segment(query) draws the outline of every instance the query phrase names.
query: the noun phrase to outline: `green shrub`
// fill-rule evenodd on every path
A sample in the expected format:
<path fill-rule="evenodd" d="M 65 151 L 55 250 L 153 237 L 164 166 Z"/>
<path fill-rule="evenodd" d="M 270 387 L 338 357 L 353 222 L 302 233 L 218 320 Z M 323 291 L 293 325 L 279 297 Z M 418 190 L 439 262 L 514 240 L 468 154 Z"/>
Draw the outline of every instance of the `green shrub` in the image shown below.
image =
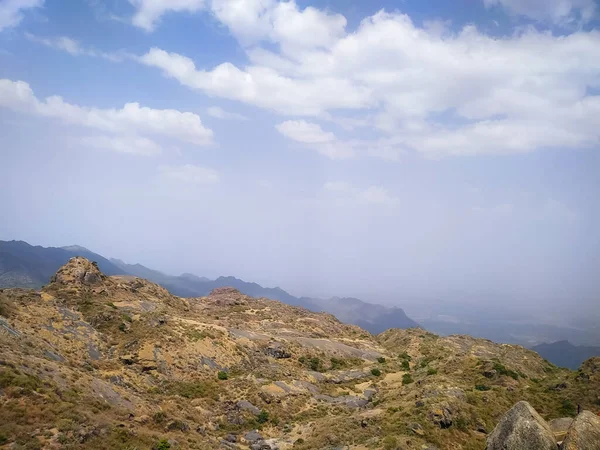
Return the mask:
<path fill-rule="evenodd" d="M 412 357 L 405 352 L 403 352 L 403 353 L 399 355 L 399 359 L 404 360 L 411 361 Z"/>
<path fill-rule="evenodd" d="M 438 372 L 438 370 L 433 368 L 428 368 L 427 373 L 427 375 L 436 375 Z"/>
<path fill-rule="evenodd" d="M 475 388 L 476 390 L 481 391 L 489 391 L 491 388 L 489 386 L 485 385 L 476 385 Z"/>
<path fill-rule="evenodd" d="M 401 368 L 406 371 L 410 371 L 410 364 L 408 360 L 403 360 L 401 363 Z"/>
<path fill-rule="evenodd" d="M 402 378 L 402 383 L 403 385 L 407 385 L 413 383 L 414 381 L 411 375 L 409 374 L 404 374 Z"/>
<path fill-rule="evenodd" d="M 219 371 L 217 376 L 219 380 L 226 380 L 228 379 L 228 375 L 227 372 L 223 371 Z"/>
<path fill-rule="evenodd" d="M 261 424 L 262 424 L 266 423 L 269 419 L 269 412 L 264 409 L 262 409 L 258 415 L 257 418 L 257 422 Z"/>
<path fill-rule="evenodd" d="M 570 400 L 566 399 L 562 402 L 560 409 L 559 407 L 559 410 L 561 415 L 566 416 L 575 416 L 577 412 L 577 407 Z"/>
<path fill-rule="evenodd" d="M 380 376 L 381 374 L 381 373 L 380 369 L 376 368 L 372 368 L 374 369 L 371 369 L 371 374 L 374 376 Z"/>
<path fill-rule="evenodd" d="M 155 450 L 167 450 L 171 448 L 171 444 L 166 439 L 162 439 L 154 446 Z"/>
<path fill-rule="evenodd" d="M 378 357 L 377 359 L 378 363 L 382 364 L 386 363 L 386 361 L 385 357 Z"/>
<path fill-rule="evenodd" d="M 8 437 L 3 434 L 0 434 L 0 445 L 5 444 L 7 441 L 8 443 Z"/>
<path fill-rule="evenodd" d="M 166 415 L 163 411 L 159 411 L 155 413 L 154 413 L 152 417 L 153 417 L 153 421 L 158 424 L 162 424 L 166 419 Z"/>
<path fill-rule="evenodd" d="M 315 357 L 314 357 L 310 359 L 309 363 L 309 367 L 312 371 L 316 371 L 318 372 L 323 371 L 323 367 L 322 362 L 319 358 Z"/>

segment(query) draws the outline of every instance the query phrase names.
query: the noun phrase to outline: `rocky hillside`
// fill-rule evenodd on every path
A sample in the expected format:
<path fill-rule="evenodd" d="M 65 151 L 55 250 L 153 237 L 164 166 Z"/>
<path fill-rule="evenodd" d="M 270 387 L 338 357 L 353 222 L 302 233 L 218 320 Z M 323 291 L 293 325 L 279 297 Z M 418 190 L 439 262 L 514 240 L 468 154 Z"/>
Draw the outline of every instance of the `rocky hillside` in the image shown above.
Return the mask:
<path fill-rule="evenodd" d="M 336 449 L 481 449 L 505 412 L 520 400 L 527 400 L 545 420 L 575 416 L 578 404 L 590 411 L 600 410 L 600 359 L 587 360 L 578 372 L 557 368 L 529 349 L 461 336 L 439 337 L 419 329 L 389 330 L 375 337 L 359 327 L 342 324 L 330 314 L 313 312 L 271 300 L 249 297 L 232 288 L 218 288 L 206 297 L 187 299 L 176 297 L 158 285 L 132 276 L 104 276 L 96 265 L 83 258 L 74 258 L 58 271 L 41 291 L 14 289 L 0 290 L 0 448 L 23 449 L 51 448 L 130 449 Z"/>

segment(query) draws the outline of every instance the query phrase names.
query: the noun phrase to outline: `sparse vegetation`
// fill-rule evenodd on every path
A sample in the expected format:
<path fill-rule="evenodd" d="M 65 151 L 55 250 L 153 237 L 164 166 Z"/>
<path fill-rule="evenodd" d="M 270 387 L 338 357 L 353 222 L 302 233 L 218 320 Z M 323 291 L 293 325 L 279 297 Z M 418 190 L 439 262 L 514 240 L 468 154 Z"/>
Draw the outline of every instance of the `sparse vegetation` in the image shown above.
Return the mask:
<path fill-rule="evenodd" d="M 479 384 L 475 386 L 475 389 L 479 391 L 488 391 L 492 388 L 488 387 L 490 386 L 484 385 Z"/>
<path fill-rule="evenodd" d="M 428 368 L 427 373 L 427 375 L 432 376 L 432 375 L 436 375 L 438 372 L 438 370 L 433 368 Z"/>
<path fill-rule="evenodd" d="M 398 447 L 398 442 L 396 438 L 392 436 L 388 436 L 384 438 L 382 443 L 385 450 L 396 450 Z"/>
<path fill-rule="evenodd" d="M 378 363 L 382 364 L 386 363 L 386 358 L 384 357 L 378 357 L 377 359 Z"/>
<path fill-rule="evenodd" d="M 512 370 L 508 369 L 502 364 L 501 363 L 496 361 L 493 365 L 493 369 L 500 375 L 508 376 L 516 380 L 519 378 L 519 377 L 518 373 Z"/>
<path fill-rule="evenodd" d="M 413 383 L 414 381 L 411 375 L 409 374 L 404 374 L 402 378 L 402 383 L 403 385 L 407 385 Z"/>
<path fill-rule="evenodd" d="M 223 371 L 219 371 L 217 376 L 219 380 L 226 380 L 228 379 L 228 375 L 227 372 Z"/>
<path fill-rule="evenodd" d="M 374 376 L 379 377 L 381 374 L 381 370 L 377 368 L 373 368 L 372 370 L 371 368 L 371 374 Z"/>

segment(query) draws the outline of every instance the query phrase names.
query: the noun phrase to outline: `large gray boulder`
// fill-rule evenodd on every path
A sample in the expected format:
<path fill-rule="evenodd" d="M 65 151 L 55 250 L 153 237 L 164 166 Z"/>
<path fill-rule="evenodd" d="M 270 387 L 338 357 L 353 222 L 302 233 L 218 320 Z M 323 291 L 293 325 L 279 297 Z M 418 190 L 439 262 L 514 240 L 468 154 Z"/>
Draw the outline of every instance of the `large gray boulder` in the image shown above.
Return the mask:
<path fill-rule="evenodd" d="M 490 435 L 488 436 L 486 450 L 557 450 L 557 444 L 552 431 L 548 424 L 544 420 L 533 408 L 529 403 L 522 401 L 516 404 L 506 413 Z"/>
<path fill-rule="evenodd" d="M 571 425 L 561 446 L 561 450 L 600 450 L 600 418 L 589 411 L 582 411 L 575 419 Z"/>

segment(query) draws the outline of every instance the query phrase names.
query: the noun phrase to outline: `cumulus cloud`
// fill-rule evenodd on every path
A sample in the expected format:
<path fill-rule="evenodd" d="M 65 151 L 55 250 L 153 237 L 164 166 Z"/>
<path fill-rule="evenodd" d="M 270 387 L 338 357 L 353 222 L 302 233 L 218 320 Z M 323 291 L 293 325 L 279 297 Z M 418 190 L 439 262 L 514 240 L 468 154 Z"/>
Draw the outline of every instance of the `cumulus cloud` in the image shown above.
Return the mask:
<path fill-rule="evenodd" d="M 160 110 L 141 106 L 137 103 L 127 103 L 120 109 L 104 109 L 85 107 L 69 103 L 58 96 L 52 96 L 42 100 L 37 98 L 28 83 L 21 81 L 14 81 L 6 79 L 0 79 L 0 106 L 23 113 L 57 119 L 66 124 L 81 126 L 127 136 L 148 135 L 164 136 L 199 146 L 207 145 L 212 142 L 213 132 L 209 129 L 204 127 L 198 115 L 188 112 L 182 112 L 170 109 Z M 148 141 L 144 145 L 149 150 Z"/>
<path fill-rule="evenodd" d="M 245 67 L 225 61 L 211 68 L 200 68 L 187 56 L 157 48 L 132 59 L 160 71 L 183 85 L 211 96 L 234 100 L 303 120 L 285 121 L 277 126 L 279 132 L 329 158 L 340 159 L 363 154 L 394 160 L 409 152 L 418 152 L 432 158 L 460 155 L 522 153 L 548 148 L 577 149 L 595 146 L 600 139 L 599 109 L 600 105 L 600 31 L 581 31 L 559 36 L 532 28 L 522 29 L 502 38 L 488 35 L 471 25 L 453 33 L 443 23 L 416 25 L 407 15 L 382 11 L 364 18 L 355 30 L 348 30 L 344 16 L 312 7 L 300 8 L 294 1 L 258 0 L 216 0 L 196 3 L 136 0 L 137 11 L 154 11 L 155 20 L 168 11 L 209 10 L 245 47 L 249 61 Z M 539 9 L 556 18 L 567 18 L 576 13 L 585 18 L 592 14 L 592 0 L 559 0 L 541 1 L 484 0 L 488 7 L 501 4 L 522 14 Z M 336 124 L 348 133 L 360 128 L 371 132 L 371 140 L 349 138 L 323 129 L 323 123 Z M 231 113 L 213 107 L 207 112 L 213 117 L 232 118 Z M 79 48 L 64 41 L 65 50 L 76 54 Z"/>
<path fill-rule="evenodd" d="M 371 154 L 393 159 L 407 151 L 422 152 L 430 156 L 527 152 L 545 148 L 584 148 L 598 142 L 600 131 L 597 117 L 600 97 L 592 93 L 600 87 L 600 31 L 578 31 L 565 36 L 529 29 L 502 38 L 492 37 L 469 25 L 456 33 L 429 26 L 419 27 L 406 15 L 382 11 L 364 19 L 354 32 L 346 32 L 341 20 L 326 21 L 331 30 L 313 41 L 276 33 L 273 20 L 259 21 L 253 34 L 255 40 L 268 39 L 279 45 L 268 49 L 257 44 L 248 49 L 250 65 L 241 67 L 225 62 L 211 69 L 200 69 L 186 56 L 154 48 L 140 58 L 142 63 L 159 69 L 166 75 L 193 89 L 275 111 L 283 115 L 306 116 L 335 123 L 373 127 L 381 133 L 381 137 L 362 145 Z M 280 2 L 240 2 L 247 8 L 256 7 L 259 12 L 246 15 L 234 10 L 225 13 L 235 15 L 224 17 L 215 13 L 239 38 L 244 20 L 265 15 L 268 8 L 280 8 Z M 314 135 L 305 138 L 289 132 L 284 135 L 310 146 L 329 156 L 348 146 L 321 130 L 316 139 L 326 139 L 325 143 L 305 142 Z M 310 26 L 299 20 L 308 34 Z M 296 13 L 305 14 L 294 4 Z"/>
<path fill-rule="evenodd" d="M 510 14 L 515 15 L 525 16 L 537 21 L 550 22 L 556 24 L 563 24 L 580 20 L 586 22 L 592 19 L 596 11 L 596 5 L 594 0 L 483 0 L 486 7 L 503 6 Z"/>
<path fill-rule="evenodd" d="M 229 120 L 247 120 L 248 118 L 242 114 L 230 112 L 226 111 L 220 107 L 215 106 L 207 108 L 207 114 L 212 117 L 220 119 Z"/>
<path fill-rule="evenodd" d="M 187 164 L 186 165 L 176 166 L 161 166 L 159 169 L 161 175 L 166 178 L 171 180 L 188 184 L 214 184 L 219 182 L 219 175 L 217 171 L 213 169 L 195 165 Z"/>
<path fill-rule="evenodd" d="M 196 12 L 202 9 L 204 5 L 204 0 L 129 0 L 132 5 L 137 9 L 132 19 L 132 24 L 147 31 L 153 31 L 157 23 L 164 14 L 170 12 L 187 12 L 191 13 Z"/>
<path fill-rule="evenodd" d="M 17 26 L 23 18 L 23 12 L 28 9 L 42 7 L 44 3 L 44 0 L 3 0 L 0 4 L 0 32 L 7 28 Z"/>
<path fill-rule="evenodd" d="M 375 204 L 392 206 L 399 202 L 398 198 L 391 194 L 385 187 L 379 186 L 370 186 L 364 189 L 358 188 L 346 182 L 340 181 L 333 181 L 325 183 L 324 188 L 325 190 L 357 203 L 368 204 Z"/>
<path fill-rule="evenodd" d="M 112 151 L 116 152 L 148 156 L 152 156 L 160 153 L 161 149 L 159 145 L 148 138 L 136 136 L 101 136 L 88 136 L 81 138 L 80 142 L 86 147 Z"/>

